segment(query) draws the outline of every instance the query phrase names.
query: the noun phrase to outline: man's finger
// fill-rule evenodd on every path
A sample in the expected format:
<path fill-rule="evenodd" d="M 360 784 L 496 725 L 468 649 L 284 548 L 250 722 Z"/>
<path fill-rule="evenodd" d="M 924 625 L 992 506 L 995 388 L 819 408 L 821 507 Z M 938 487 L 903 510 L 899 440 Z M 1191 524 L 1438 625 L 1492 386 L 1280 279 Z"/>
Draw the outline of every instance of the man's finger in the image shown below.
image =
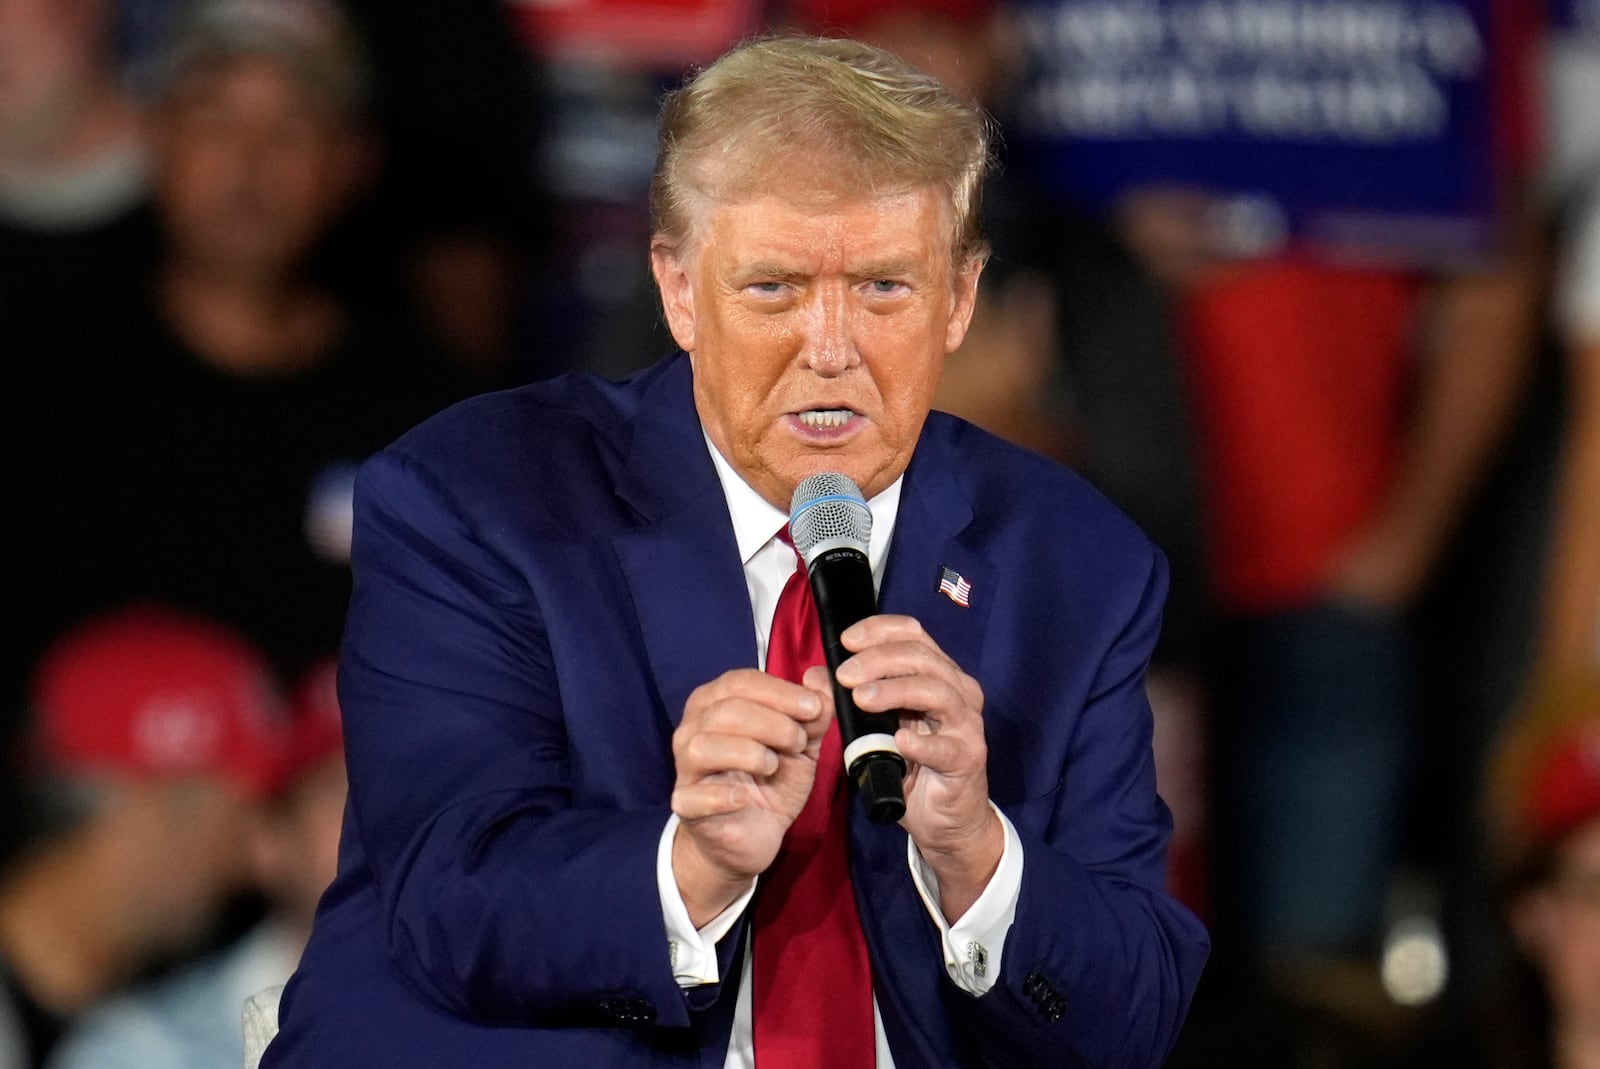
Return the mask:
<path fill-rule="evenodd" d="M 937 650 L 938 646 L 914 617 L 895 614 L 877 614 L 857 622 L 841 633 L 840 638 L 845 648 L 855 653 L 870 646 L 891 642 L 923 640 Z"/>
<path fill-rule="evenodd" d="M 780 754 L 770 747 L 748 737 L 703 733 L 694 736 L 684 745 L 679 767 L 680 777 L 690 780 L 725 772 L 742 772 L 754 776 L 771 776 L 779 768 Z"/>
<path fill-rule="evenodd" d="M 748 784 L 732 780 L 714 781 L 700 782 L 676 787 L 671 796 L 671 810 L 683 821 L 689 822 L 739 812 L 751 804 L 753 792 Z"/>
<path fill-rule="evenodd" d="M 701 686 L 692 693 L 686 706 L 686 713 L 707 708 L 721 701 L 736 699 L 748 700 L 775 710 L 793 715 L 796 719 L 811 719 L 821 714 L 821 705 L 813 692 L 799 685 L 754 669 L 737 669 L 728 672 Z"/>
<path fill-rule="evenodd" d="M 958 666 L 929 643 L 910 641 L 871 646 L 853 655 L 840 666 L 838 677 L 842 685 L 856 687 L 868 682 L 889 677 L 925 674 L 939 676 L 953 681 L 961 674 Z"/>
<path fill-rule="evenodd" d="M 959 721 L 969 709 L 962 696 L 949 681 L 934 676 L 918 675 L 881 679 L 856 688 L 852 692 L 858 706 L 866 712 L 884 712 L 903 709 L 923 714 L 937 726 L 953 721 Z"/>
<path fill-rule="evenodd" d="M 791 713 L 777 710 L 747 699 L 727 699 L 708 708 L 681 730 L 690 738 L 702 735 L 723 735 L 750 738 L 778 751 L 797 752 L 803 750 L 808 740 L 807 725 L 812 721 L 798 721 Z"/>
<path fill-rule="evenodd" d="M 896 744 L 905 759 L 937 773 L 960 773 L 968 770 L 968 766 L 982 764 L 975 760 L 969 743 L 952 735 L 919 733 L 903 727 L 895 735 Z"/>
<path fill-rule="evenodd" d="M 822 737 L 831 723 L 835 714 L 832 675 L 826 666 L 814 666 L 805 672 L 802 685 L 817 696 L 823 707 L 821 715 L 804 724 L 808 740 L 814 742 Z"/>

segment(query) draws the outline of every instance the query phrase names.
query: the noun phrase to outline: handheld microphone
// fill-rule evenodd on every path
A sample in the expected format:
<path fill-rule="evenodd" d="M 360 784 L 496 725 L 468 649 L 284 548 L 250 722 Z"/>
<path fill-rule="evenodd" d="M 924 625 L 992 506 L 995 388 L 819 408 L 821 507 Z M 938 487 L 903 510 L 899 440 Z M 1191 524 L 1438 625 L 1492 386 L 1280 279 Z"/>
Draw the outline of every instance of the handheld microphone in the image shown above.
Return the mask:
<path fill-rule="evenodd" d="M 798 485 L 791 500 L 790 535 L 806 566 L 820 622 L 826 660 L 833 679 L 833 693 L 847 776 L 862 800 L 868 820 L 882 825 L 897 822 L 905 813 L 903 778 L 906 766 L 893 738 L 900 722 L 897 712 L 867 713 L 857 707 L 851 691 L 837 683 L 836 670 L 850 656 L 838 636 L 856 622 L 877 613 L 877 598 L 867 551 L 873 518 L 857 485 L 845 475 L 829 472 L 809 476 Z"/>

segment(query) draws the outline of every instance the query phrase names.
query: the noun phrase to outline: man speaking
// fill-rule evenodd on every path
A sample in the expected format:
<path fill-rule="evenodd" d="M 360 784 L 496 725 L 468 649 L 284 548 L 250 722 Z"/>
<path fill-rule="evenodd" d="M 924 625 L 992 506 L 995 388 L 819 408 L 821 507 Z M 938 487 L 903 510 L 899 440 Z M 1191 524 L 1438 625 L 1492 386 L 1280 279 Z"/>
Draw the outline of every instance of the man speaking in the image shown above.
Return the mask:
<path fill-rule="evenodd" d="M 365 466 L 358 484 L 353 597 L 340 670 L 351 788 L 341 858 L 264 1067 L 736 1066 L 740 1067 L 1157 1066 L 1173 1043 L 1207 950 L 1204 930 L 1162 891 L 1169 818 L 1156 793 L 1142 672 L 1158 631 L 1166 568 L 1151 544 L 1077 477 L 930 408 L 945 356 L 963 341 L 986 251 L 975 220 L 989 151 L 983 115 L 886 53 L 851 42 L 778 37 L 738 47 L 668 98 L 653 185 L 652 268 L 679 354 L 621 385 L 579 376 L 471 400 L 426 423 Z M 896 715 L 906 811 L 898 823 L 869 822 L 849 792 L 811 592 L 787 531 L 791 496 L 803 479 L 829 471 L 855 482 L 871 509 L 868 556 L 882 611 L 846 628 L 837 680 L 863 712 Z"/>

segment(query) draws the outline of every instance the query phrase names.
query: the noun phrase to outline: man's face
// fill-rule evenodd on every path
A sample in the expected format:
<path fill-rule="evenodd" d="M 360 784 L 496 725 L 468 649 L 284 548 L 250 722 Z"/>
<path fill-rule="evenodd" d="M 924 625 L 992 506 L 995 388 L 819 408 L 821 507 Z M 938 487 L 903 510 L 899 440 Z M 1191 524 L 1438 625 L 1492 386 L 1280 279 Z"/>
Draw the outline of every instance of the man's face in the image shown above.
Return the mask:
<path fill-rule="evenodd" d="M 869 498 L 887 487 L 905 470 L 933 399 L 945 356 L 960 344 L 972 314 L 979 264 L 957 270 L 951 259 L 949 207 L 939 191 L 931 187 L 867 198 L 820 193 L 798 181 L 778 192 L 704 206 L 687 246 L 676 255 L 657 248 L 651 259 L 669 326 L 677 343 L 692 356 L 696 408 L 712 442 L 747 483 L 784 511 L 799 480 L 821 471 L 838 471 L 851 477 Z"/>
<path fill-rule="evenodd" d="M 176 255 L 221 272 L 280 272 L 296 266 L 341 209 L 353 187 L 359 158 L 358 143 L 330 103 L 295 79 L 281 64 L 267 58 L 240 57 L 189 73 L 157 113 L 157 191 Z"/>
<path fill-rule="evenodd" d="M 230 780 L 211 776 L 171 781 L 152 778 L 123 784 L 109 833 L 115 835 L 126 914 L 144 951 L 158 955 L 188 948 L 207 931 L 228 897 L 248 885 L 248 857 L 242 831 L 253 822 L 258 803 Z"/>
<path fill-rule="evenodd" d="M 102 5 L 81 0 L 0 0 L 0 157 L 49 145 L 62 136 L 87 97 L 98 88 L 96 63 L 109 19 Z"/>
<path fill-rule="evenodd" d="M 329 756 L 298 775 L 297 781 L 276 806 L 264 808 L 249 840 L 258 881 L 275 909 L 301 923 L 309 925 L 323 891 L 337 874 L 338 852 L 348 785 L 342 751 Z"/>

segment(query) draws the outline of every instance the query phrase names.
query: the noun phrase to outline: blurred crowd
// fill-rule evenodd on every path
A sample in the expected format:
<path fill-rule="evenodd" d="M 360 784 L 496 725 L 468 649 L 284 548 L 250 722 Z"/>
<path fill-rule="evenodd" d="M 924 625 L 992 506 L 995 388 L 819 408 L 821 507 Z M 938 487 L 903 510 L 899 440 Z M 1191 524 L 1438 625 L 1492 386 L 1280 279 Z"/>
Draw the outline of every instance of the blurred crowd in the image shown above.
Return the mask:
<path fill-rule="evenodd" d="M 364 458 L 455 399 L 578 368 L 625 376 L 669 351 L 646 275 L 645 183 L 654 149 L 654 95 L 682 71 L 602 49 L 556 56 L 512 0 L 0 0 L 0 344 L 18 378 L 7 423 L 19 429 L 12 530 L 24 562 L 6 650 L 0 821 L 0 1068 L 237 1065 L 243 1001 L 288 977 L 335 864 L 344 790 L 333 677 L 346 599 L 353 472 Z M 1134 188 L 1108 207 L 1071 204 L 1019 159 L 1004 158 L 982 206 L 993 253 L 969 339 L 949 361 L 937 405 L 1075 468 L 1137 521 L 1173 562 L 1173 593 L 1150 681 L 1162 792 L 1175 814 L 1171 883 L 1212 928 L 1216 949 L 1173 1066 L 1600 1066 L 1600 111 L 1600 19 L 1589 31 L 1531 43 L 1527 127 L 1492 255 L 1429 266 L 1330 258 L 1294 244 L 1247 256 L 1227 240 L 1212 193 L 1179 185 Z M 799 0 L 730 6 L 738 34 L 771 28 L 852 35 L 893 50 L 986 105 L 1005 132 L 1021 58 L 1013 10 L 986 0 Z"/>

